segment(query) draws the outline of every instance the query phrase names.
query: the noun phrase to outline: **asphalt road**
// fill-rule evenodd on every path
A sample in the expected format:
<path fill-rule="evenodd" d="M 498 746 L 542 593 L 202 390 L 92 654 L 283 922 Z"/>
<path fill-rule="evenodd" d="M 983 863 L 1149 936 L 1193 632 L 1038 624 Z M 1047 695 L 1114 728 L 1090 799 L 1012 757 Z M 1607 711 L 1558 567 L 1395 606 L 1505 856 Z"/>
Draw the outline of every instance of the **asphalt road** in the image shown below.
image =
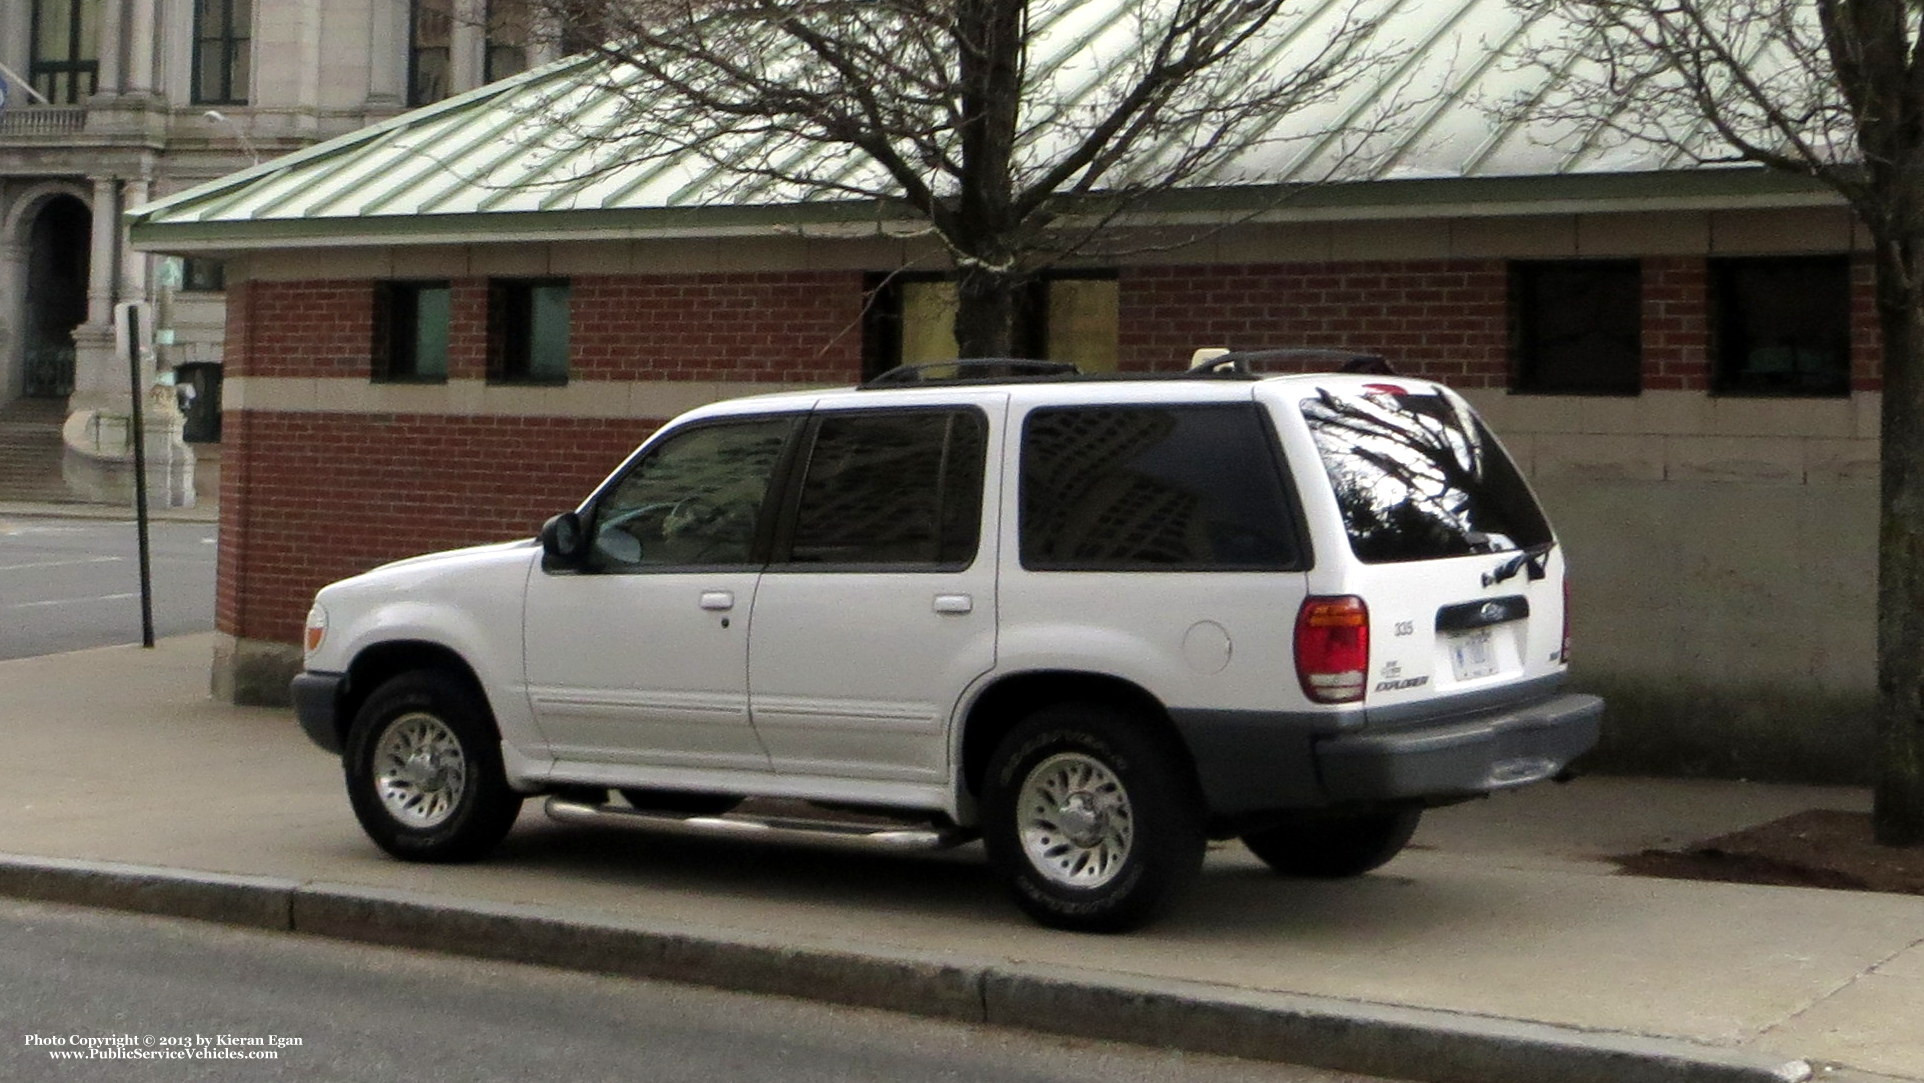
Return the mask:
<path fill-rule="evenodd" d="M 816 1083 L 922 1081 L 1164 1083 L 1381 1083 L 1356 1076 L 918 1019 L 882 1012 L 454 958 L 110 912 L 0 900 L 0 1017 L 7 1020 L 0 1077 L 14 1081 L 151 1080 L 473 1081 L 530 1079 Z M 88 1051 L 185 1052 L 194 1059 L 107 1059 Z M 273 1059 L 211 1059 L 270 1053 Z"/>
<path fill-rule="evenodd" d="M 140 642 L 142 631 L 136 525 L 131 521 L 0 517 L 0 659 L 21 658 L 93 647 Z M 216 526 L 210 523 L 155 522 L 149 525 L 156 636 L 205 631 L 213 627 L 216 545 Z"/>

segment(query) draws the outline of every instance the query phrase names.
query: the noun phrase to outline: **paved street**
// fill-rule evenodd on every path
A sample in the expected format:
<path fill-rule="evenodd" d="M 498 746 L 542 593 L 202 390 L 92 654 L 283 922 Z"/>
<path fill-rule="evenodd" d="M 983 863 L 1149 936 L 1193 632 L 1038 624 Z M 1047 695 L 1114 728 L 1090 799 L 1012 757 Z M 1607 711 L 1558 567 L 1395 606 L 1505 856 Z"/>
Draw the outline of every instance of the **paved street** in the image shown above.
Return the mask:
<path fill-rule="evenodd" d="M 0 1015 L 10 1020 L 0 1072 L 6 1080 L 408 1080 L 419 1083 L 502 1079 L 768 1081 L 1063 1081 L 1097 1079 L 1115 1083 L 1373 1083 L 1364 1077 L 922 1019 L 803 1002 L 238 930 L 183 921 L 0 901 Z M 196 1060 L 75 1060 L 89 1056 L 84 1040 L 131 1036 L 140 1053 L 199 1050 Z M 270 1053 L 272 1060 L 212 1059 Z"/>
<path fill-rule="evenodd" d="M 142 635 L 136 525 L 131 520 L 63 519 L 0 516 L 0 659 L 23 658 L 93 647 L 139 642 Z M 153 522 L 149 531 L 156 633 L 159 637 L 210 630 L 213 625 L 216 525 L 202 522 Z"/>

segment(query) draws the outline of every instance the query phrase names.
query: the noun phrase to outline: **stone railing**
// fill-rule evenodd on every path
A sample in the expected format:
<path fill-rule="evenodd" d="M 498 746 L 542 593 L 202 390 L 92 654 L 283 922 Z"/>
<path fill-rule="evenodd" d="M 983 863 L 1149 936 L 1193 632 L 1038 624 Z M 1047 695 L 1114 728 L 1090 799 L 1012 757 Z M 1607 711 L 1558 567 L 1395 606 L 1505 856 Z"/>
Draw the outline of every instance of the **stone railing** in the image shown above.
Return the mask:
<path fill-rule="evenodd" d="M 87 107 L 78 105 L 12 105 L 0 111 L 0 138 L 23 136 L 58 136 L 79 133 L 86 123 Z"/>

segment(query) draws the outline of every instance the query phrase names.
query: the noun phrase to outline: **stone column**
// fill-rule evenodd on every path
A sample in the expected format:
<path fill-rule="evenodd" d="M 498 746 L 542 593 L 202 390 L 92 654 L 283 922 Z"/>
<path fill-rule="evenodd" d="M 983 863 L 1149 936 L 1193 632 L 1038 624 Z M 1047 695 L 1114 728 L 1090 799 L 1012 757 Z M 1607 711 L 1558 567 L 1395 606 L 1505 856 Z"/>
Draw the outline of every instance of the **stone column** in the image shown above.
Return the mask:
<path fill-rule="evenodd" d="M 114 301 L 115 257 L 120 230 L 117 222 L 116 183 L 113 178 L 94 178 L 93 185 L 92 218 L 88 294 L 88 323 L 105 327 L 110 324 L 112 305 Z"/>
<path fill-rule="evenodd" d="M 368 39 L 369 83 L 366 104 L 369 110 L 392 111 L 399 108 L 404 100 L 407 59 L 407 6 L 405 0 L 370 0 L 369 35 Z"/>
<path fill-rule="evenodd" d="M 152 0 L 142 0 L 131 4 L 127 26 L 127 69 L 125 77 L 125 89 L 129 94 L 150 95 L 156 91 L 156 30 L 155 23 L 157 3 Z"/>
<path fill-rule="evenodd" d="M 23 246 L 0 240 L 0 404 L 19 396 L 24 387 L 25 321 L 24 272 L 27 249 Z"/>
<path fill-rule="evenodd" d="M 484 0 L 455 0 L 452 7 L 452 21 L 450 31 L 450 57 L 449 88 L 450 96 L 462 93 L 483 84 L 486 50 L 485 21 L 486 5 Z"/>
<path fill-rule="evenodd" d="M 126 227 L 123 223 L 118 232 L 118 242 L 122 257 L 121 266 L 121 296 L 125 299 L 138 299 L 147 297 L 148 270 L 151 256 L 132 250 Z M 152 182 L 149 176 L 126 180 L 122 186 L 124 208 L 131 209 L 147 202 L 150 197 Z"/>
<path fill-rule="evenodd" d="M 102 0 L 100 14 L 100 37 L 98 43 L 98 94 L 105 96 L 117 95 L 121 89 L 123 37 L 122 28 L 126 18 L 125 6 L 126 0 Z"/>
<path fill-rule="evenodd" d="M 117 181 L 111 178 L 96 178 L 93 183 L 92 216 L 87 321 L 73 330 L 76 351 L 73 395 L 69 403 L 70 413 L 113 408 L 125 413 L 128 393 L 125 376 L 118 373 L 114 360 L 112 308 L 117 296 L 115 288 L 117 277 L 116 257 L 120 232 L 117 220 Z"/>

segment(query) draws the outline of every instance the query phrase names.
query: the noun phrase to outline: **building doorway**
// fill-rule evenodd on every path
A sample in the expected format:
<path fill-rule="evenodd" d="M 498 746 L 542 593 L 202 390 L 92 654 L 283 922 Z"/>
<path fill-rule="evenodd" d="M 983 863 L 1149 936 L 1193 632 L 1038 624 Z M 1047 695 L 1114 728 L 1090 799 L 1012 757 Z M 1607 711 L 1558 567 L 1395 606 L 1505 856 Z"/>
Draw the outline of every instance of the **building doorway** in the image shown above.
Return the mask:
<path fill-rule="evenodd" d="M 72 331 L 86 319 L 92 213 L 79 198 L 61 194 L 48 200 L 32 221 L 29 231 L 25 300 L 25 396 L 35 398 L 64 398 L 73 390 L 75 350 Z"/>

